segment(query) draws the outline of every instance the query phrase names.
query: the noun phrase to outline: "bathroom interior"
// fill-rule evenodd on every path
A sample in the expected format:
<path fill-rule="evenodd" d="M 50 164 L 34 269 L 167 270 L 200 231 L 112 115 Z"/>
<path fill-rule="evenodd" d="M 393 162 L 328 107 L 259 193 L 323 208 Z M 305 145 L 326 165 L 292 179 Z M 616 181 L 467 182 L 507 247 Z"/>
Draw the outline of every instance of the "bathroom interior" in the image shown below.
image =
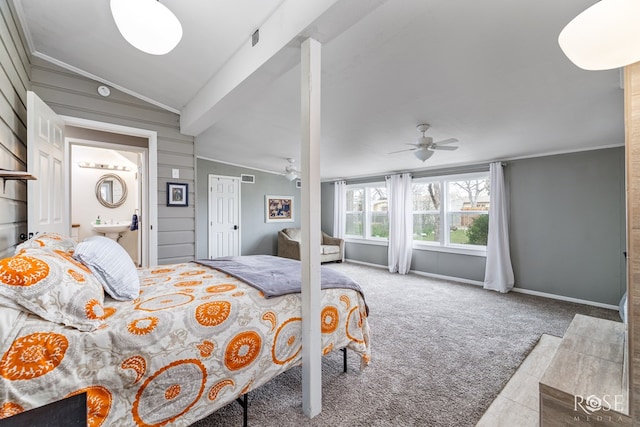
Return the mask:
<path fill-rule="evenodd" d="M 141 176 L 142 154 L 138 152 L 71 143 L 70 148 L 71 226 L 71 234 L 78 242 L 95 235 L 102 235 L 118 242 L 127 252 L 137 266 L 141 266 L 141 237 L 140 233 L 141 207 Z"/>

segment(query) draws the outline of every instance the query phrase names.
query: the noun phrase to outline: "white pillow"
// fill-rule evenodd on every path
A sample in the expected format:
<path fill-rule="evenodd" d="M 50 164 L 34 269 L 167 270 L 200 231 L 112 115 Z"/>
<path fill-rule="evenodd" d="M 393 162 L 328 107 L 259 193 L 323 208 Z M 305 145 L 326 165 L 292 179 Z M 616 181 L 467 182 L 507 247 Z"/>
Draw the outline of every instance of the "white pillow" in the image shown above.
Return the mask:
<path fill-rule="evenodd" d="M 127 252 L 114 240 L 101 236 L 93 236 L 77 244 L 73 257 L 88 267 L 102 284 L 106 292 L 116 300 L 133 300 L 139 296 L 140 284 L 138 273 L 133 261 Z"/>

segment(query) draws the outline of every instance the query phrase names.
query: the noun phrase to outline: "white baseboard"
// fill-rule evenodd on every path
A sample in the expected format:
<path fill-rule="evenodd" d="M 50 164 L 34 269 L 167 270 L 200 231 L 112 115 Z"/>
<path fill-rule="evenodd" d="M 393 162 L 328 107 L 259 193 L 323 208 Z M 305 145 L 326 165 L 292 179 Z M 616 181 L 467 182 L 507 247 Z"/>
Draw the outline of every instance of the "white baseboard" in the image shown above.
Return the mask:
<path fill-rule="evenodd" d="M 355 260 L 347 259 L 345 259 L 345 262 L 362 265 L 388 270 L 388 268 L 386 265 L 382 265 Z"/>
<path fill-rule="evenodd" d="M 514 292 L 526 294 L 546 298 L 581 304 L 619 311 L 619 307 L 616 305 L 607 304 L 580 299 L 559 295 L 515 287 L 511 290 Z M 484 286 L 483 282 L 467 279 L 430 273 L 414 270 L 409 271 L 417 275 L 433 278 L 478 286 Z M 347 259 L 344 261 L 355 264 L 365 265 L 376 268 L 384 269 L 388 269 L 388 266 Z"/>
<path fill-rule="evenodd" d="M 552 299 L 581 304 L 593 306 L 603 308 L 610 309 L 618 311 L 619 307 L 616 305 L 607 304 L 580 299 L 564 296 L 542 292 L 525 289 L 515 287 L 511 290 L 514 292 L 547 298 Z"/>
<path fill-rule="evenodd" d="M 462 278 L 448 276 L 430 273 L 414 270 L 409 271 L 417 275 L 444 280 L 451 281 L 473 285 L 478 286 L 483 286 L 484 284 L 483 282 Z"/>

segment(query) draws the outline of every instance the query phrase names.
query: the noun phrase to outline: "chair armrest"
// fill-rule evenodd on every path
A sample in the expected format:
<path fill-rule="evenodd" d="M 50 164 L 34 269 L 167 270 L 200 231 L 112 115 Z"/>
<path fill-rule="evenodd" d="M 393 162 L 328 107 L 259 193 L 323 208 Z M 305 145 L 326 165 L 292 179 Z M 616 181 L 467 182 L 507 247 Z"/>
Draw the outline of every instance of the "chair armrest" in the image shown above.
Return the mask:
<path fill-rule="evenodd" d="M 324 232 L 322 232 L 322 245 L 328 245 L 339 246 L 339 258 L 338 262 L 344 261 L 345 248 L 345 244 L 344 239 L 331 236 Z"/>
<path fill-rule="evenodd" d="M 298 241 L 290 239 L 286 233 L 279 231 L 278 234 L 278 239 L 277 256 L 281 257 L 293 259 L 300 260 L 300 244 Z"/>
<path fill-rule="evenodd" d="M 334 237 L 331 236 L 324 232 L 322 232 L 322 244 L 326 245 L 330 245 L 343 246 L 344 242 L 344 240 L 340 238 Z"/>

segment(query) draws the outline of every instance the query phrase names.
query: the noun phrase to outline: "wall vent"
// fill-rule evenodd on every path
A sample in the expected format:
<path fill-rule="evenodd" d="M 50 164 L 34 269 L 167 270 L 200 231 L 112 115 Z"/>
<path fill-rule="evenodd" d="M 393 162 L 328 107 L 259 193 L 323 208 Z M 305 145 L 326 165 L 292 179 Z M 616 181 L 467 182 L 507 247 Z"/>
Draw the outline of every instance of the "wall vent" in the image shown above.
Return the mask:
<path fill-rule="evenodd" d="M 243 183 L 247 183 L 254 184 L 255 182 L 255 175 L 243 174 L 241 174 L 241 182 Z"/>

